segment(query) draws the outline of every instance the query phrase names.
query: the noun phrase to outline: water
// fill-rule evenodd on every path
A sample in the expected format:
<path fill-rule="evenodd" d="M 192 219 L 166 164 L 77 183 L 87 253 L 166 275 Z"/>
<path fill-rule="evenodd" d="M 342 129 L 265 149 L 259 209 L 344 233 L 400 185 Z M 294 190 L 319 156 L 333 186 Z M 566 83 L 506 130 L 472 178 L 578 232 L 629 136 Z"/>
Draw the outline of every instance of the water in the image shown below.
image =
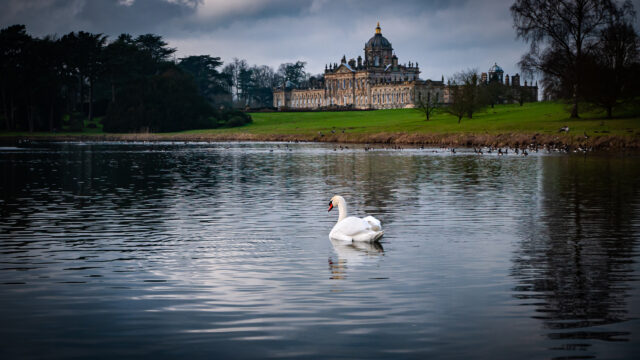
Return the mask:
<path fill-rule="evenodd" d="M 640 297 L 638 251 L 640 236 L 640 158 L 632 156 L 560 155 L 536 153 L 527 156 L 476 155 L 460 150 L 455 154 L 437 149 L 391 151 L 336 150 L 329 144 L 270 144 L 250 143 L 206 144 L 70 144 L 37 144 L 28 148 L 0 148 L 0 359 L 53 358 L 389 358 L 517 358 L 522 359 L 567 358 L 630 359 L 640 351 Z M 338 215 L 326 209 L 333 194 L 345 195 L 352 215 L 371 214 L 381 219 L 386 233 L 380 245 L 330 243 L 327 236 Z"/>

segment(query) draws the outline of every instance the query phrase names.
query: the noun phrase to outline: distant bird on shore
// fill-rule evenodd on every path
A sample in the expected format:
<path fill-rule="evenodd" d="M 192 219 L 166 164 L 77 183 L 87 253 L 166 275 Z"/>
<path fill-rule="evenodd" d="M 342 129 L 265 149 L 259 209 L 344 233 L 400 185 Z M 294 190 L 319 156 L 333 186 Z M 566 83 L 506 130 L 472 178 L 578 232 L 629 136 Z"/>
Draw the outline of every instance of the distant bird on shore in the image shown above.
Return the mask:
<path fill-rule="evenodd" d="M 559 132 L 567 132 L 568 134 L 569 130 L 569 127 L 565 125 L 566 126 L 561 127 L 558 131 Z"/>

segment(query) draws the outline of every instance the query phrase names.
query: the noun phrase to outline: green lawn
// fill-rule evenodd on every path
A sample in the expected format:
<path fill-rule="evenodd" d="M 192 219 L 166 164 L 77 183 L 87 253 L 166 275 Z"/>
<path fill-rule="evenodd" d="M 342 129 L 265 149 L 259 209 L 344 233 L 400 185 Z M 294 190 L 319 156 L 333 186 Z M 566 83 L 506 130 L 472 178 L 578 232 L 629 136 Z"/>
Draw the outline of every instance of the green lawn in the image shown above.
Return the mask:
<path fill-rule="evenodd" d="M 369 111 L 341 112 L 294 112 L 252 113 L 253 124 L 238 128 L 211 130 L 194 130 L 186 133 L 238 133 L 315 135 L 319 132 L 328 135 L 333 128 L 340 133 L 344 128 L 347 133 L 365 134 L 406 132 L 427 133 L 460 133 L 464 134 L 477 133 L 485 134 L 512 133 L 556 133 L 559 128 L 566 125 L 570 127 L 572 133 L 608 133 L 614 135 L 625 135 L 640 130 L 640 117 L 605 119 L 604 113 L 584 113 L 581 119 L 571 120 L 564 104 L 549 102 L 539 102 L 520 105 L 499 105 L 473 115 L 473 119 L 463 118 L 459 125 L 454 116 L 441 112 L 434 115 L 430 121 L 426 121 L 423 113 L 414 109 L 400 109 Z"/>
<path fill-rule="evenodd" d="M 463 118 L 459 125 L 454 116 L 438 111 L 430 121 L 426 121 L 423 113 L 414 109 L 400 109 L 368 111 L 322 112 L 288 112 L 252 113 L 253 123 L 242 127 L 225 129 L 205 129 L 157 135 L 170 136 L 183 134 L 188 135 L 229 135 L 238 134 L 315 136 L 320 132 L 328 136 L 333 129 L 339 135 L 344 128 L 346 134 L 360 135 L 386 133 L 481 134 L 503 134 L 510 133 L 533 134 L 555 134 L 561 126 L 569 126 L 572 134 L 583 134 L 634 135 L 640 133 L 640 117 L 636 115 L 632 117 L 619 117 L 612 119 L 605 119 L 603 112 L 582 113 L 582 119 L 571 120 L 565 104 L 553 102 L 539 102 L 520 105 L 500 105 L 475 114 L 472 119 Z M 84 132 L 69 132 L 64 129 L 57 135 L 102 135 L 102 125 L 99 118 L 94 120 L 97 128 L 89 128 L 86 121 Z M 0 134 L 6 136 L 53 135 L 50 133 L 5 133 Z"/>

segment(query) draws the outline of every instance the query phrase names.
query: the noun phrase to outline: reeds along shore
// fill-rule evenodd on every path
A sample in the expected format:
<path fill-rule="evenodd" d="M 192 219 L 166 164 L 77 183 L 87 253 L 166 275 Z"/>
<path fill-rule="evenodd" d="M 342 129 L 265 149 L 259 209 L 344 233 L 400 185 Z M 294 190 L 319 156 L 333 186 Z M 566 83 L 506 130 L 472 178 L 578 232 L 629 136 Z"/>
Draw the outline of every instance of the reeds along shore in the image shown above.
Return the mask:
<path fill-rule="evenodd" d="M 38 141 L 52 141 L 56 142 L 73 141 L 167 141 L 203 142 L 230 141 L 263 141 L 318 142 L 406 145 L 411 146 L 454 147 L 492 147 L 496 148 L 505 147 L 525 149 L 551 149 L 569 151 L 611 151 L 640 150 L 640 134 L 636 133 L 628 136 L 610 135 L 587 136 L 583 135 L 557 134 L 437 134 L 411 133 L 337 134 L 319 135 L 269 134 L 233 133 L 226 134 L 222 133 L 214 134 L 201 133 L 177 134 L 131 133 L 133 134 L 100 134 L 92 135 L 80 134 L 76 135 L 70 134 L 22 136 L 10 136 L 0 137 L 0 143 L 4 145 L 18 145 L 25 142 Z"/>

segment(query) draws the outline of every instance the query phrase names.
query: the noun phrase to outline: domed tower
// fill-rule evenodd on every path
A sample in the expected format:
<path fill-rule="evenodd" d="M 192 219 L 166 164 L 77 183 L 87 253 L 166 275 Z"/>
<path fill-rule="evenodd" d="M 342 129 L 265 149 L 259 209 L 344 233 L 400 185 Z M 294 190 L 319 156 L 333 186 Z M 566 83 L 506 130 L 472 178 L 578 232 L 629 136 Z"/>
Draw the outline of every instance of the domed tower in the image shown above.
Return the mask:
<path fill-rule="evenodd" d="M 371 67 L 379 67 L 388 65 L 392 62 L 393 49 L 390 42 L 386 38 L 382 36 L 379 22 L 378 22 L 374 36 L 368 40 L 364 47 L 366 63 Z"/>
<path fill-rule="evenodd" d="M 494 65 L 489 69 L 488 74 L 489 82 L 493 82 L 496 81 L 500 83 L 503 83 L 503 76 L 504 72 L 501 67 L 496 64 L 498 63 L 494 63 Z"/>

